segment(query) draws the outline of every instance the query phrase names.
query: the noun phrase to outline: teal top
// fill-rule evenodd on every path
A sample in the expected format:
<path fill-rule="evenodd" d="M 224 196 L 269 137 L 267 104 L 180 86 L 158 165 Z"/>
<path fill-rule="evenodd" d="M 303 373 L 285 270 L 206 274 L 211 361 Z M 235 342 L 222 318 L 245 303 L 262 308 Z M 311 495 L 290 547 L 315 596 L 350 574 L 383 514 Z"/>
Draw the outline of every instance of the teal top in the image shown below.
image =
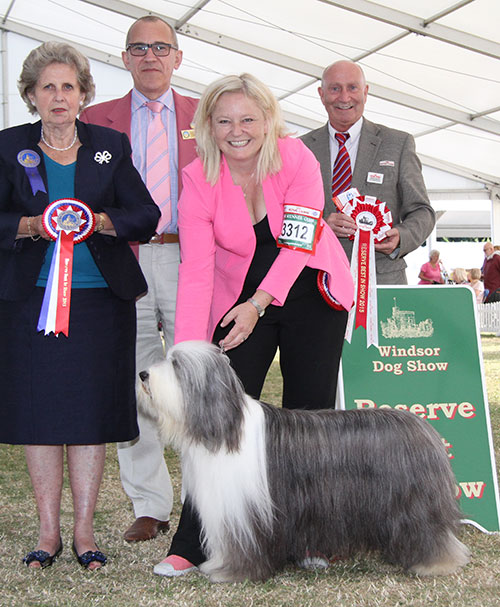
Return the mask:
<path fill-rule="evenodd" d="M 89 250 L 85 241 L 74 246 L 72 278 L 72 288 L 103 288 L 108 286 L 96 264 Z M 76 162 L 69 165 L 61 165 L 44 154 L 48 185 L 48 194 L 50 202 L 63 198 L 74 198 L 74 187 Z M 46 286 L 55 245 L 52 241 L 48 248 L 36 285 L 42 288 Z"/>

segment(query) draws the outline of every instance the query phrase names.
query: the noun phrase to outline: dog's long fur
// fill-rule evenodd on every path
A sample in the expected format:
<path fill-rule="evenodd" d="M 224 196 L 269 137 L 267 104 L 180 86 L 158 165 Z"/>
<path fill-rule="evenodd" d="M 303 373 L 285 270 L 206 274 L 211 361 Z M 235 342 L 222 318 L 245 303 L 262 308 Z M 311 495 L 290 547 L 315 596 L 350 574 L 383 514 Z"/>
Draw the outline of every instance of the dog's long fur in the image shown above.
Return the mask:
<path fill-rule="evenodd" d="M 204 342 L 183 342 L 170 349 L 166 361 L 141 374 L 151 413 L 157 417 L 161 439 L 180 449 L 184 488 L 200 515 L 204 548 L 209 558 L 200 568 L 214 581 L 230 581 L 266 579 L 291 561 L 300 562 L 308 552 L 345 557 L 361 551 L 378 551 L 389 561 L 421 575 L 449 574 L 469 561 L 469 551 L 455 536 L 461 516 L 455 498 L 455 481 L 440 436 L 430 425 L 411 413 L 387 410 L 303 411 L 280 409 L 256 401 L 246 395 L 228 360 L 217 347 Z"/>

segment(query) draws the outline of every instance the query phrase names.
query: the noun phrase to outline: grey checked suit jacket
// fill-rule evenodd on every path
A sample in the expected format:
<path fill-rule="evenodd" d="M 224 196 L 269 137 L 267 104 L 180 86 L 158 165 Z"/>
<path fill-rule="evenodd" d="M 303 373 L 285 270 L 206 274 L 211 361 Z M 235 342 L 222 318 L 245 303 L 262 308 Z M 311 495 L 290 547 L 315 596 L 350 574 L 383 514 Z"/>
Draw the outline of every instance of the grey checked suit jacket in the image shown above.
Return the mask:
<path fill-rule="evenodd" d="M 400 250 L 395 260 L 382 253 L 376 253 L 377 281 L 381 284 L 406 284 L 404 256 L 422 244 L 435 226 L 435 214 L 429 202 L 421 171 L 421 164 L 416 154 L 414 139 L 410 134 L 368 121 L 363 119 L 356 162 L 352 180 L 352 187 L 356 187 L 362 195 L 374 196 L 386 203 L 391 211 L 394 225 L 400 231 Z M 331 166 L 328 124 L 301 136 L 302 140 L 313 152 L 320 163 L 325 193 L 325 217 L 336 210 L 332 202 L 331 189 Z M 380 173 L 384 175 L 382 184 L 368 183 L 367 178 L 369 172 Z M 350 260 L 352 249 L 352 241 L 340 237 L 340 241 Z"/>

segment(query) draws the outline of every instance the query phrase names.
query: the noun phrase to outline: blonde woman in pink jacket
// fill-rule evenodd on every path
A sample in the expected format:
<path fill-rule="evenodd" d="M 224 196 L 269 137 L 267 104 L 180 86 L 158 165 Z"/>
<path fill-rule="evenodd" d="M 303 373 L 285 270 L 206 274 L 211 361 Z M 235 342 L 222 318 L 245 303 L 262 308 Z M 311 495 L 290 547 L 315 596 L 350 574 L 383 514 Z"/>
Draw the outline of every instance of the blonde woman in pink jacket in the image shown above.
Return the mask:
<path fill-rule="evenodd" d="M 353 301 L 353 283 L 347 258 L 336 237 L 323 220 L 324 192 L 319 165 L 314 156 L 299 139 L 288 138 L 277 100 L 265 85 L 249 74 L 223 77 L 208 87 L 200 100 L 194 120 L 199 157 L 183 170 L 183 191 L 177 209 L 181 251 L 175 330 L 175 342 L 194 339 L 213 341 L 225 349 L 248 394 L 259 399 L 266 374 L 279 347 L 283 380 L 283 407 L 316 409 L 333 407 L 347 315 Z M 155 574 L 171 576 L 184 575 L 206 560 L 200 545 L 198 520 L 189 503 L 185 503 L 180 524 L 167 558 L 154 567 Z"/>

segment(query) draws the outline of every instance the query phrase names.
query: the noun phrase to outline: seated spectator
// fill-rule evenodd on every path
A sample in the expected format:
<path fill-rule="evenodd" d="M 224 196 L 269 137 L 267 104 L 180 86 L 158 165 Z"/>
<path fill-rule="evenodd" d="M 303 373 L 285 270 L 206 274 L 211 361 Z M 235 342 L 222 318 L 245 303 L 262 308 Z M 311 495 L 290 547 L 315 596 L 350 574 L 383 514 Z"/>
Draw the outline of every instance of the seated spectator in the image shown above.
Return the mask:
<path fill-rule="evenodd" d="M 439 284 L 443 284 L 444 280 L 442 275 L 442 271 L 440 259 L 440 253 L 436 250 L 431 250 L 429 257 L 429 262 L 423 264 L 420 270 L 419 277 L 420 280 L 418 284 L 424 285 Z"/>
<path fill-rule="evenodd" d="M 470 271 L 470 285 L 475 292 L 476 300 L 478 304 L 483 302 L 484 294 L 484 285 L 481 280 L 481 270 L 478 268 L 472 268 Z"/>
<path fill-rule="evenodd" d="M 453 282 L 456 284 L 469 284 L 467 273 L 464 268 L 455 268 L 453 271 Z"/>

